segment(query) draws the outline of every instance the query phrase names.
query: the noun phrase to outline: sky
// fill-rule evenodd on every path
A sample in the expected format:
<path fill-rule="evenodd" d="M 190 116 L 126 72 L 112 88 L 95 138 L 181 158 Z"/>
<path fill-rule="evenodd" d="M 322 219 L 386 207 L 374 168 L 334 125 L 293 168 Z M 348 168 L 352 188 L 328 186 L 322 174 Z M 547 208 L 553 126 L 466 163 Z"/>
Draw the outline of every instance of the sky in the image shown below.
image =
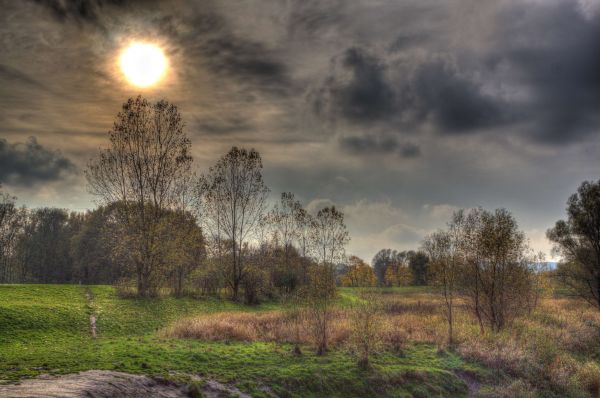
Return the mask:
<path fill-rule="evenodd" d="M 89 159 L 108 144 L 107 134 L 123 102 L 140 94 L 151 100 L 167 99 L 181 110 L 191 142 L 195 169 L 201 174 L 233 145 L 257 149 L 263 157 L 265 179 L 275 200 L 281 191 L 292 191 L 310 211 L 333 203 L 344 212 L 352 239 L 347 251 L 369 260 L 380 248 L 417 249 L 424 235 L 444 226 L 455 209 L 481 206 L 488 209 L 504 207 L 512 211 L 534 248 L 552 255 L 544 232 L 565 214 L 566 201 L 582 181 L 600 179 L 600 0 L 313 0 L 166 1 L 138 0 L 0 0 L 0 183 L 23 204 L 84 210 L 94 208 L 94 198 L 88 193 L 83 172 Z M 163 50 L 169 62 L 163 80 L 143 90 L 128 83 L 118 65 L 119 55 L 132 41 L 153 43 Z"/>

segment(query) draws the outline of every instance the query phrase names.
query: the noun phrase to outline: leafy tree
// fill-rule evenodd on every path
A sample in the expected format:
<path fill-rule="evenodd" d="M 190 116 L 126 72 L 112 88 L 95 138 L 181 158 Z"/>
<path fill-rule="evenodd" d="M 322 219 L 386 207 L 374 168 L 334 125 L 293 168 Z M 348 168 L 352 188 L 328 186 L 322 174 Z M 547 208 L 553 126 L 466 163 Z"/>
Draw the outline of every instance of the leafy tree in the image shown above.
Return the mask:
<path fill-rule="evenodd" d="M 110 284 L 116 282 L 119 278 L 123 276 L 124 269 L 115 261 L 114 254 L 111 250 L 112 236 L 115 232 L 111 225 L 111 218 L 114 214 L 116 205 L 114 204 L 107 206 L 101 206 L 83 215 L 83 222 L 81 228 L 74 235 L 71 241 L 71 256 L 73 257 L 74 275 L 74 280 L 87 284 Z"/>
<path fill-rule="evenodd" d="M 396 251 L 391 249 L 382 249 L 373 257 L 372 263 L 379 285 L 385 285 L 385 277 L 388 266 L 389 266 L 396 261 Z"/>
<path fill-rule="evenodd" d="M 410 269 L 413 279 L 412 284 L 419 286 L 427 285 L 428 264 L 429 260 L 426 254 L 420 250 L 416 252 L 411 252 L 408 265 Z"/>
<path fill-rule="evenodd" d="M 498 209 L 492 212 L 481 209 L 474 209 L 467 212 L 461 210 L 454 214 L 447 230 L 435 235 L 425 241 L 424 248 L 429 256 L 431 272 L 435 284 L 443 287 L 449 318 L 452 318 L 452 301 L 456 291 L 465 294 L 468 306 L 473 310 L 480 324 L 481 332 L 486 324 L 494 331 L 498 331 L 508 325 L 512 320 L 530 309 L 532 294 L 537 287 L 533 260 L 524 233 L 518 229 L 518 224 L 510 212 L 505 209 Z"/>
<path fill-rule="evenodd" d="M 204 237 L 201 229 L 196 222 L 195 218 L 190 212 L 180 211 L 172 211 L 163 217 L 159 226 L 160 245 L 162 251 L 161 258 L 165 260 L 164 268 L 170 282 L 172 293 L 176 296 L 181 296 L 184 292 L 184 286 L 186 282 L 195 269 L 199 267 L 206 254 Z"/>
<path fill-rule="evenodd" d="M 99 198 L 101 202 L 107 204 L 118 202 L 124 204 L 118 208 L 123 212 L 120 219 L 127 224 L 127 228 L 130 254 L 135 267 L 138 294 L 142 296 L 157 294 L 158 270 L 163 261 L 158 250 L 158 228 L 167 209 L 172 209 L 181 203 L 182 191 L 186 188 L 192 160 L 190 153 L 191 142 L 183 131 L 184 124 L 176 106 L 163 101 L 152 104 L 142 97 L 130 98 L 124 105 L 109 133 L 110 147 L 101 151 L 99 155 L 89 163 L 86 173 L 91 192 Z"/>
<path fill-rule="evenodd" d="M 554 227 L 547 232 L 548 239 L 554 243 L 556 252 L 563 256 L 564 262 L 557 268 L 557 275 L 563 283 L 571 289 L 575 294 L 595 307 L 600 308 L 600 180 L 596 182 L 583 182 L 576 193 L 569 198 L 567 205 L 567 220 L 557 221 Z"/>
<path fill-rule="evenodd" d="M 397 262 L 390 264 L 387 268 L 385 276 L 385 286 L 408 286 L 412 283 L 414 278 L 411 270 L 405 262 Z"/>
<path fill-rule="evenodd" d="M 349 264 L 345 274 L 342 278 L 342 283 L 344 286 L 355 287 L 371 287 L 376 285 L 377 281 L 373 268 L 366 264 L 363 260 L 356 256 L 350 256 L 349 260 Z"/>
<path fill-rule="evenodd" d="M 75 215 L 70 215 L 64 209 L 48 208 L 39 208 L 30 213 L 26 232 L 20 236 L 19 248 L 22 252 L 20 257 L 26 261 L 23 265 L 26 269 L 27 278 L 31 281 L 45 283 L 64 283 L 73 281 L 73 260 L 71 256 L 70 243 L 73 236 L 80 226 L 80 219 Z"/>

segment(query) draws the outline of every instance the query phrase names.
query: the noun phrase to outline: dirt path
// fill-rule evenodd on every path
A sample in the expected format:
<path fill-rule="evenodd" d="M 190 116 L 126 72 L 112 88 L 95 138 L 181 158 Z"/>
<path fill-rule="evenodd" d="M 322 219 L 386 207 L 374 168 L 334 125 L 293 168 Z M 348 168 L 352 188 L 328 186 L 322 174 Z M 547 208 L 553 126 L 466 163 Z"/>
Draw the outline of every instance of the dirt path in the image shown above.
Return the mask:
<path fill-rule="evenodd" d="M 96 315 L 93 304 L 93 294 L 90 288 L 86 286 L 86 292 L 85 292 L 87 304 L 88 311 L 90 314 L 89 318 L 90 322 L 90 328 L 91 334 L 94 339 L 97 337 L 96 320 L 97 320 Z"/>

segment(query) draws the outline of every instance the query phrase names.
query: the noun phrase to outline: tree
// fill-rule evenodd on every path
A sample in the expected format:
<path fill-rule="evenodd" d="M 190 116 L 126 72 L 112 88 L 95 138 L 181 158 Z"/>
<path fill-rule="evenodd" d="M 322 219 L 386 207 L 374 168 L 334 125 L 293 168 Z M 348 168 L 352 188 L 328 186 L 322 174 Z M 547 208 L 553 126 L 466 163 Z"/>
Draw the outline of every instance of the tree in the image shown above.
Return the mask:
<path fill-rule="evenodd" d="M 344 286 L 355 287 L 371 287 L 376 285 L 377 280 L 372 267 L 367 264 L 363 260 L 356 256 L 350 256 L 348 266 L 345 274 L 342 278 L 342 283 Z"/>
<path fill-rule="evenodd" d="M 115 261 L 115 252 L 111 250 L 113 242 L 112 236 L 116 233 L 112 220 L 118 204 L 114 204 L 107 206 L 101 206 L 83 215 L 83 224 L 71 241 L 71 254 L 73 258 L 74 280 L 87 284 L 113 284 L 128 271 L 123 266 L 120 261 Z"/>
<path fill-rule="evenodd" d="M 303 208 L 301 208 L 296 212 L 298 231 L 298 246 L 300 253 L 301 257 L 306 258 L 310 250 L 310 236 L 312 227 L 314 224 L 314 217 Z"/>
<path fill-rule="evenodd" d="M 27 219 L 27 211 L 23 208 L 19 209 L 15 203 L 16 198 L 0 191 L 0 283 L 15 282 L 21 282 L 24 278 L 25 268 L 19 265 L 17 254 L 17 245 Z"/>
<path fill-rule="evenodd" d="M 493 331 L 498 331 L 508 324 L 513 318 L 527 310 L 527 303 L 533 287 L 532 270 L 532 260 L 528 258 L 529 250 L 524 233 L 518 229 L 518 225 L 515 219 L 507 209 L 498 209 L 493 212 L 483 211 L 481 215 L 481 223 L 477 235 L 477 245 L 480 255 L 479 277 L 483 301 L 480 308 L 483 316 Z"/>
<path fill-rule="evenodd" d="M 370 364 L 370 357 L 381 346 L 381 336 L 380 332 L 382 327 L 381 307 L 377 302 L 375 295 L 370 291 L 361 295 L 361 300 L 354 304 L 351 312 L 350 321 L 350 344 L 358 359 L 358 366 L 363 369 L 367 369 Z"/>
<path fill-rule="evenodd" d="M 567 205 L 567 220 L 557 221 L 554 227 L 547 232 L 548 239 L 554 243 L 556 252 L 562 255 L 564 260 L 557 270 L 557 275 L 563 283 L 571 289 L 573 293 L 594 306 L 600 309 L 600 180 L 596 182 L 583 182 L 576 193 L 569 198 Z"/>
<path fill-rule="evenodd" d="M 372 263 L 379 285 L 386 285 L 385 277 L 388 267 L 395 261 L 397 252 L 391 249 L 382 249 L 373 257 Z"/>
<path fill-rule="evenodd" d="M 73 259 L 71 255 L 71 240 L 81 226 L 81 217 L 76 214 L 69 214 L 66 210 L 54 208 L 39 208 L 29 213 L 26 224 L 19 236 L 17 246 L 17 255 L 28 281 L 46 283 L 66 283 L 73 281 Z"/>
<path fill-rule="evenodd" d="M 182 184 L 189 174 L 192 160 L 190 153 L 191 144 L 183 129 L 184 124 L 176 106 L 162 100 L 153 105 L 139 95 L 126 101 L 118 115 L 112 129 L 109 133 L 110 147 L 101 151 L 97 158 L 90 162 L 86 171 L 91 193 L 95 195 L 105 204 L 121 202 L 122 220 L 128 225 L 124 230 L 132 234 L 128 239 L 131 243 L 131 257 L 135 267 L 138 295 L 145 296 L 157 293 L 160 276 L 157 271 L 163 261 L 157 248 L 158 227 L 167 209 L 173 209 L 180 203 Z"/>
<path fill-rule="evenodd" d="M 195 218 L 190 212 L 182 211 L 172 211 L 162 218 L 159 228 L 159 240 L 162 252 L 160 256 L 166 260 L 166 268 L 170 281 L 172 293 L 176 296 L 181 296 L 184 292 L 184 283 L 199 265 L 206 255 L 204 237 L 201 229 L 196 222 Z"/>
<path fill-rule="evenodd" d="M 450 231 L 438 231 L 426 237 L 423 243 L 423 249 L 428 255 L 430 259 L 431 273 L 434 285 L 441 288 L 444 300 L 444 307 L 448 328 L 448 343 L 451 347 L 454 342 L 454 335 L 453 331 L 454 319 L 454 300 L 457 293 L 457 283 L 459 268 L 457 248 L 456 231 L 451 229 Z"/>
<path fill-rule="evenodd" d="M 302 207 L 299 201 L 295 200 L 293 192 L 283 192 L 281 196 L 280 202 L 276 204 L 268 216 L 268 220 L 273 227 L 276 235 L 276 239 L 281 242 L 284 250 L 284 264 L 288 264 L 289 257 L 293 244 L 300 236 L 300 224 L 303 215 L 301 213 Z"/>
<path fill-rule="evenodd" d="M 265 210 L 265 203 L 269 191 L 263 181 L 262 174 L 262 161 L 259 153 L 253 149 L 249 150 L 234 147 L 225 155 L 204 175 L 199 179 L 199 203 L 202 219 L 216 242 L 219 250 L 224 246 L 219 243 L 225 241 L 229 242 L 229 250 L 230 260 L 227 266 L 227 279 L 234 299 L 237 300 L 240 286 L 246 274 L 246 268 L 244 260 L 244 250 L 248 240 L 256 233 L 255 229 L 262 218 Z"/>
<path fill-rule="evenodd" d="M 386 271 L 385 278 L 385 286 L 408 286 L 413 283 L 414 277 L 412 271 L 406 264 L 401 262 L 397 263 L 394 263 L 388 266 Z"/>
<path fill-rule="evenodd" d="M 320 209 L 313 221 L 310 236 L 313 251 L 318 263 L 325 265 L 334 265 L 339 262 L 343 261 L 345 253 L 345 247 L 350 240 L 346 225 L 344 223 L 344 215 L 333 206 Z"/>
<path fill-rule="evenodd" d="M 305 261 L 301 258 L 297 248 L 300 247 L 304 252 L 306 249 L 306 243 L 304 238 L 305 223 L 307 219 L 307 214 L 291 192 L 281 194 L 280 202 L 275 204 L 274 208 L 270 211 L 267 217 L 268 224 L 272 227 L 274 242 L 276 247 L 273 253 L 283 261 L 277 261 L 274 271 L 275 284 L 287 293 L 291 293 L 301 281 L 305 279 Z M 299 244 L 294 247 L 295 242 Z"/>
<path fill-rule="evenodd" d="M 516 317 L 531 309 L 532 293 L 537 287 L 533 260 L 524 233 L 518 229 L 518 224 L 510 212 L 505 209 L 498 209 L 492 212 L 481 209 L 474 209 L 467 212 L 460 210 L 454 214 L 447 230 L 425 241 L 424 247 L 430 257 L 430 266 L 436 285 L 444 287 L 448 317 L 452 316 L 452 299 L 456 291 L 463 293 L 467 299 L 467 304 L 473 311 L 478 320 L 482 333 L 486 324 L 494 331 L 498 331 L 506 326 Z"/>
<path fill-rule="evenodd" d="M 412 283 L 417 286 L 422 286 L 427 284 L 428 264 L 429 260 L 426 254 L 420 250 L 416 252 L 410 252 L 411 254 L 409 258 L 409 267 L 413 278 Z"/>
<path fill-rule="evenodd" d="M 327 351 L 330 334 L 330 330 L 333 311 L 333 304 L 336 296 L 335 273 L 332 266 L 326 264 L 312 265 L 309 275 L 309 282 L 305 287 L 303 292 L 303 297 L 306 307 L 306 317 L 308 320 L 310 331 L 317 347 L 317 355 L 323 355 Z"/>

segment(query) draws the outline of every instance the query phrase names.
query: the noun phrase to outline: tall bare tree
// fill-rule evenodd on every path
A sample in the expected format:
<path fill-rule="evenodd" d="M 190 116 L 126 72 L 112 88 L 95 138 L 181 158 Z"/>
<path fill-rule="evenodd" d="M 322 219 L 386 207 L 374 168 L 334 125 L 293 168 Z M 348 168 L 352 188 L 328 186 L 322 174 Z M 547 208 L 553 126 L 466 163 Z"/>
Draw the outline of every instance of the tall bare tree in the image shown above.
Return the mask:
<path fill-rule="evenodd" d="M 600 180 L 596 182 L 583 182 L 576 193 L 571 196 L 568 201 L 567 212 L 568 217 L 566 221 L 562 220 L 558 221 L 555 227 L 547 231 L 547 236 L 555 245 L 555 250 L 564 257 L 564 262 L 558 266 L 557 273 L 563 283 L 570 287 L 574 294 L 585 300 L 595 307 L 600 308 Z"/>
<path fill-rule="evenodd" d="M 0 282 L 14 282 L 23 280 L 25 267 L 20 267 L 16 257 L 16 251 L 19 237 L 24 226 L 27 220 L 27 214 L 25 208 L 19 209 L 15 203 L 16 198 L 0 191 Z"/>
<path fill-rule="evenodd" d="M 227 279 L 234 299 L 238 299 L 239 289 L 247 271 L 244 260 L 244 252 L 249 241 L 257 231 L 257 227 L 265 212 L 266 200 L 269 191 L 262 178 L 262 161 L 259 153 L 253 149 L 249 150 L 234 147 L 226 154 L 199 179 L 199 203 L 202 219 L 220 251 L 223 246 L 220 242 L 227 242 L 229 247 L 230 260 L 227 266 Z"/>
<path fill-rule="evenodd" d="M 458 289 L 457 282 L 459 271 L 459 267 L 456 236 L 456 231 L 438 231 L 426 237 L 423 243 L 423 249 L 429 256 L 431 269 L 432 283 L 441 288 L 444 300 L 444 307 L 446 319 L 448 327 L 448 343 L 451 347 L 454 342 L 454 334 L 453 330 L 454 322 L 454 304 Z"/>
<path fill-rule="evenodd" d="M 319 264 L 328 265 L 334 265 L 344 260 L 345 254 L 345 247 L 348 243 L 350 239 L 348 231 L 344 221 L 344 214 L 333 206 L 321 209 L 313 219 L 310 238 L 311 240 L 313 253 Z"/>
<path fill-rule="evenodd" d="M 123 216 L 129 231 L 135 234 L 133 238 L 135 253 L 131 253 L 135 266 L 138 294 L 143 296 L 156 293 L 159 276 L 157 270 L 163 264 L 156 246 L 158 233 L 157 229 L 166 210 L 176 207 L 181 198 L 181 181 L 189 175 L 192 159 L 190 152 L 191 143 L 184 131 L 184 124 L 177 107 L 165 101 L 160 101 L 153 104 L 139 96 L 130 99 L 124 104 L 109 134 L 110 147 L 101 151 L 98 156 L 89 163 L 86 173 L 91 192 L 99 198 L 102 203 L 122 202 Z"/>
<path fill-rule="evenodd" d="M 269 212 L 268 219 L 274 230 L 277 240 L 282 243 L 284 254 L 284 262 L 285 266 L 289 266 L 289 258 L 294 242 L 298 240 L 301 236 L 302 207 L 299 201 L 295 200 L 294 194 L 290 192 L 283 192 L 281 196 L 280 202 L 275 204 L 272 210 Z"/>

